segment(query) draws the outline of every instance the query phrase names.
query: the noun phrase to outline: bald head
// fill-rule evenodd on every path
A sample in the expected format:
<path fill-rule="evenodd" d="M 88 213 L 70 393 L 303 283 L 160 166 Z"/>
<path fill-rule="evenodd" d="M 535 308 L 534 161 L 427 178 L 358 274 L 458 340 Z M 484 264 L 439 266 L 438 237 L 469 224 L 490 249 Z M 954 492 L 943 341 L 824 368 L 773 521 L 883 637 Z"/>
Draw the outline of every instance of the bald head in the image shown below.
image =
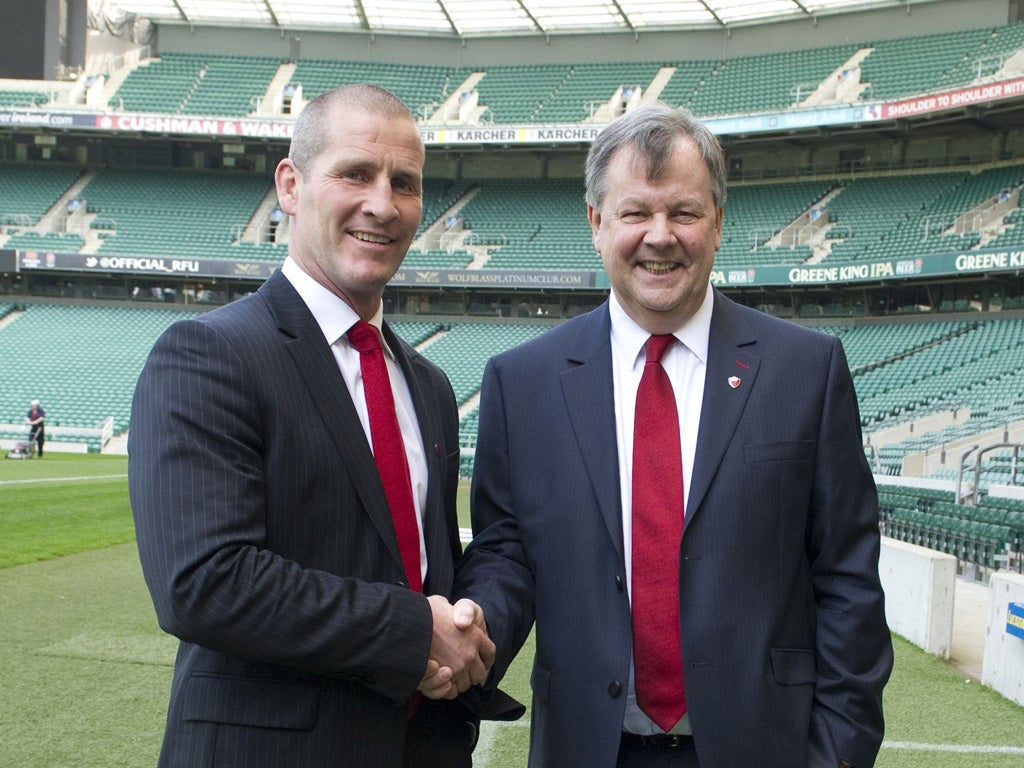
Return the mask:
<path fill-rule="evenodd" d="M 394 119 L 405 119 L 414 123 L 415 119 L 408 107 L 390 91 L 372 84 L 361 83 L 342 86 L 319 95 L 304 106 L 295 123 L 288 156 L 300 172 L 305 172 L 327 144 L 332 134 L 332 116 L 338 107 Z"/>

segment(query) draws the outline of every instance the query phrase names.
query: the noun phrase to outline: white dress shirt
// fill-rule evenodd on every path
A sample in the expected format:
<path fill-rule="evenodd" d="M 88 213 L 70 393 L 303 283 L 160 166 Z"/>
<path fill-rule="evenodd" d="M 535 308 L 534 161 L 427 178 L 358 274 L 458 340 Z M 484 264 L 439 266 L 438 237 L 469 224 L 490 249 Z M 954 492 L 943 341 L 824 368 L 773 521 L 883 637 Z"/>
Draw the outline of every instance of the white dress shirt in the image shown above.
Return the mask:
<path fill-rule="evenodd" d="M 644 346 L 650 335 L 628 316 L 612 290 L 610 298 L 611 340 L 613 376 L 625 563 L 627 585 L 631 595 L 632 579 L 632 480 L 633 438 L 636 396 L 646 359 Z M 688 495 L 696 448 L 705 378 L 711 318 L 713 307 L 713 293 L 709 283 L 704 301 L 693 317 L 673 333 L 679 343 L 669 346 L 661 360 L 673 387 L 679 417 L 684 489 L 684 498 Z M 629 732 L 646 735 L 663 733 L 637 705 L 631 664 L 623 729 Z M 670 732 L 680 734 L 691 733 L 688 715 L 684 716 Z M 684 606 L 682 620 L 687 620 Z"/>
<path fill-rule="evenodd" d="M 360 318 L 350 305 L 316 281 L 301 268 L 291 257 L 287 257 L 281 270 L 312 313 L 332 350 L 359 417 L 368 443 L 372 446 L 369 417 L 364 395 L 359 352 L 350 345 L 346 333 Z M 422 510 L 425 505 L 427 489 L 427 467 L 422 438 L 410 391 L 403 373 L 387 343 L 381 336 L 400 429 L 403 436 L 409 468 L 420 543 L 421 578 L 426 581 L 427 559 L 422 520 Z M 382 305 L 370 321 L 380 332 L 382 325 Z"/>

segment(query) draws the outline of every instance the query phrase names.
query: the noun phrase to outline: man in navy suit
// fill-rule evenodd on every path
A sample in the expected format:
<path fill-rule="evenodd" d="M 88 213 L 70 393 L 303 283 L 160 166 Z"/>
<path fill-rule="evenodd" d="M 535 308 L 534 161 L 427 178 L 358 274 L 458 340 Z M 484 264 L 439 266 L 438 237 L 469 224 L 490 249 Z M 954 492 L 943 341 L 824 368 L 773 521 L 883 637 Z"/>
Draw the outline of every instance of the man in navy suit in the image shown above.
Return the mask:
<path fill-rule="evenodd" d="M 871 767 L 883 736 L 882 691 L 891 670 L 892 652 L 877 569 L 879 540 L 876 491 L 863 452 L 854 386 L 839 340 L 735 304 L 710 286 L 712 266 L 720 241 L 727 182 L 723 152 L 714 134 L 684 111 L 653 104 L 627 113 L 598 134 L 587 159 L 586 192 L 588 220 L 612 287 L 608 303 L 490 361 L 484 374 L 472 493 L 474 537 L 458 573 L 456 591 L 481 605 L 498 652 L 492 678 L 499 679 L 536 624 L 530 757 L 531 768 L 645 766 L 808 768 Z M 638 397 L 648 363 L 663 368 L 675 406 L 659 405 L 634 438 L 634 422 L 642 420 Z M 678 532 L 654 540 L 665 552 L 653 558 L 636 549 L 638 525 L 651 525 L 649 507 Z M 651 651 L 637 651 L 637 637 L 666 615 L 659 666 L 647 677 Z M 679 469 L 653 477 L 653 495 L 633 496 L 659 453 L 678 455 Z M 662 574 L 660 599 L 637 611 L 634 589 L 651 572 Z M 678 429 L 653 456 L 646 444 L 667 422 Z M 668 350 L 647 360 L 650 337 L 660 337 Z M 660 696 L 672 704 L 656 710 L 648 704 Z M 679 502 L 663 503 L 675 485 Z M 645 668 L 642 697 L 637 672 Z"/>
<path fill-rule="evenodd" d="M 478 607 L 467 601 L 449 604 L 456 559 L 461 555 L 455 505 L 459 469 L 458 418 L 453 390 L 444 374 L 409 347 L 381 319 L 383 289 L 405 257 L 421 217 L 424 148 L 415 122 L 405 105 L 383 89 L 360 84 L 330 91 L 307 104 L 296 123 L 289 153 L 276 169 L 278 201 L 289 219 L 288 256 L 283 267 L 254 294 L 195 319 L 177 323 L 158 340 L 139 380 L 133 405 L 129 443 L 130 493 L 142 566 L 162 628 L 180 638 L 160 766 L 175 767 L 295 768 L 469 766 L 479 716 L 515 716 L 514 701 L 454 698 L 485 678 L 495 653 Z M 412 499 L 410 510 L 413 569 L 406 568 L 387 495 L 375 462 L 359 352 L 346 334 L 360 320 L 381 334 Z"/>

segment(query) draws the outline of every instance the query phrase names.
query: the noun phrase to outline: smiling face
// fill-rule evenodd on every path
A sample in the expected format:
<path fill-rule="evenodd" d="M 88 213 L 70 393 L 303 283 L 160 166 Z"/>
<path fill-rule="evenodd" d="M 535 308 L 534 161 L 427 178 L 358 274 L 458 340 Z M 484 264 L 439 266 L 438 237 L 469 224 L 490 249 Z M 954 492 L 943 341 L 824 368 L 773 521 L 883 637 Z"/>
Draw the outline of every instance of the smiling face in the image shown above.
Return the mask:
<path fill-rule="evenodd" d="M 418 227 L 422 210 L 422 171 L 425 155 L 418 129 L 411 118 L 385 114 L 343 102 L 334 104 L 329 114 L 330 128 L 320 149 L 300 169 L 292 157 L 282 160 L 275 175 L 280 206 L 290 217 L 289 255 L 316 280 L 351 305 L 364 320 L 372 316 L 379 306 L 384 287 L 401 265 Z"/>
<path fill-rule="evenodd" d="M 685 323 L 699 308 L 704 299 L 716 252 L 720 244 L 723 210 L 715 204 L 709 171 L 696 145 L 687 137 L 681 136 L 674 142 L 671 156 L 656 179 L 648 178 L 647 164 L 641 161 L 632 145 L 625 145 L 616 150 L 608 164 L 606 186 L 599 206 L 587 206 L 594 241 L 617 297 L 627 314 L 648 332 L 655 334 L 671 333 Z"/>

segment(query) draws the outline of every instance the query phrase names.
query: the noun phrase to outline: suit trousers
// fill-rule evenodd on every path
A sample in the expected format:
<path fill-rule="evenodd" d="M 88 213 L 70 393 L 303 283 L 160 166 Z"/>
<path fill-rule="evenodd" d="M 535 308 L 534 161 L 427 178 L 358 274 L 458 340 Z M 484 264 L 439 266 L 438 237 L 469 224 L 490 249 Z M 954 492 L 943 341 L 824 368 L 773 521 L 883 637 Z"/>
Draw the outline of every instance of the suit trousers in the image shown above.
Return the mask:
<path fill-rule="evenodd" d="M 427 765 L 448 768 L 472 768 L 472 751 L 476 743 L 478 732 L 477 722 L 455 702 L 425 700 L 419 706 L 407 729 L 402 768 L 422 768 Z"/>
<path fill-rule="evenodd" d="M 616 768 L 699 768 L 699 764 L 692 740 L 686 737 L 679 743 L 675 743 L 668 737 L 646 738 L 624 734 L 619 749 Z"/>

